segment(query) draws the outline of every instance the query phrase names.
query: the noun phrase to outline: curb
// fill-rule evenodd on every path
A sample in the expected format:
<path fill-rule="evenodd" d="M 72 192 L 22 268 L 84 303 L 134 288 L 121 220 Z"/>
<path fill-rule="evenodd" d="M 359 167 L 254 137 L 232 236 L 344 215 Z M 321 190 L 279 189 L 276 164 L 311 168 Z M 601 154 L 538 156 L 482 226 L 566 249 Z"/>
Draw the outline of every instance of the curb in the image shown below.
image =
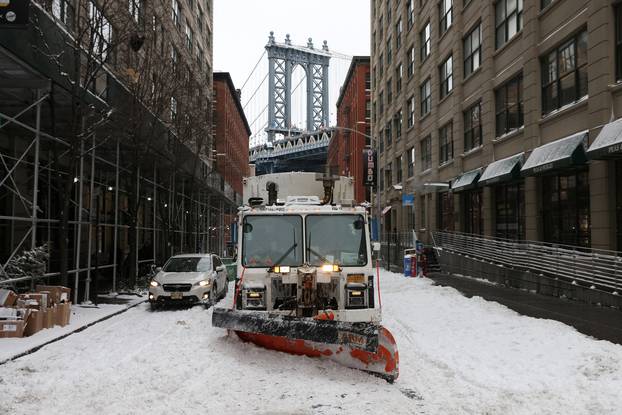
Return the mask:
<path fill-rule="evenodd" d="M 144 300 L 136 303 L 124 309 L 115 312 L 109 315 L 103 317 L 84 325 L 77 328 L 56 338 L 50 340 L 40 345 L 34 347 L 26 351 L 1 361 L 0 362 L 0 366 L 24 356 L 31 354 L 48 345 L 63 339 L 71 335 L 82 331 L 96 324 L 106 320 L 123 313 L 135 307 L 148 301 L 147 299 Z"/>

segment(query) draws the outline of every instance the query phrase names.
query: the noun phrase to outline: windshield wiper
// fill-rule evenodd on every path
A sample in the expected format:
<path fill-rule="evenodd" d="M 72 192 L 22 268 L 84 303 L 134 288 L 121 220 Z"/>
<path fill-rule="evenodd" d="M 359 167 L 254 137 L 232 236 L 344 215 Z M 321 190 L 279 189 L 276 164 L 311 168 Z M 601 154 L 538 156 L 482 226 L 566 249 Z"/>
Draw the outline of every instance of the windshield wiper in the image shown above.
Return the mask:
<path fill-rule="evenodd" d="M 295 234 L 295 229 L 293 230 L 294 242 L 290 248 L 274 263 L 273 267 L 278 266 L 279 266 L 282 261 L 295 249 L 298 245 L 296 241 Z"/>

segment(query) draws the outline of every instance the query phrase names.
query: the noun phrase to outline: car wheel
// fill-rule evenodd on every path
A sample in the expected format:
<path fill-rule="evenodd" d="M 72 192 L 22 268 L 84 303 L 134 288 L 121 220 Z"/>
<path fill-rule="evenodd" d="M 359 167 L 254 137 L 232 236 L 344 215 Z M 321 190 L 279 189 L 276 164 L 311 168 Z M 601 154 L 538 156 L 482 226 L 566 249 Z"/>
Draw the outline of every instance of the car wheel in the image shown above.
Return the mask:
<path fill-rule="evenodd" d="M 228 283 L 225 283 L 224 286 L 223 293 L 222 291 L 222 296 L 219 298 L 223 299 L 227 296 L 228 290 Z"/>
<path fill-rule="evenodd" d="M 155 302 L 151 302 L 150 305 L 150 310 L 152 311 L 156 311 L 159 307 L 160 306 L 156 303 Z"/>

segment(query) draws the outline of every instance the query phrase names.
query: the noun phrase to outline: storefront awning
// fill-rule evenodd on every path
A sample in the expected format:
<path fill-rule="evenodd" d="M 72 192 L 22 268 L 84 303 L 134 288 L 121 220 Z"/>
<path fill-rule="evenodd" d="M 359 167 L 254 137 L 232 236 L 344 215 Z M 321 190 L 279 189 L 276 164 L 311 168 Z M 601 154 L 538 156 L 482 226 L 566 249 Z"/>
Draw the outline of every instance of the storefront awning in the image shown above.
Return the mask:
<path fill-rule="evenodd" d="M 587 143 L 588 132 L 584 131 L 564 138 L 557 140 L 534 149 L 521 169 L 521 173 L 526 176 L 542 174 L 557 169 L 583 164 L 587 161 L 585 150 Z"/>
<path fill-rule="evenodd" d="M 588 150 L 587 153 L 588 158 L 593 159 L 603 159 L 615 156 L 622 156 L 622 117 L 604 126 Z"/>
<path fill-rule="evenodd" d="M 384 216 L 390 209 L 391 211 L 392 206 L 390 205 L 388 206 L 386 206 L 382 211 L 382 216 Z"/>
<path fill-rule="evenodd" d="M 480 185 L 489 185 L 504 181 L 508 181 L 520 177 L 520 171 L 524 158 L 524 153 L 520 153 L 507 158 L 496 161 L 488 165 L 482 174 L 478 182 Z"/>
<path fill-rule="evenodd" d="M 466 172 L 456 178 L 451 184 L 451 189 L 454 191 L 461 191 L 471 189 L 475 187 L 479 178 L 481 174 L 481 169 L 478 169 Z"/>

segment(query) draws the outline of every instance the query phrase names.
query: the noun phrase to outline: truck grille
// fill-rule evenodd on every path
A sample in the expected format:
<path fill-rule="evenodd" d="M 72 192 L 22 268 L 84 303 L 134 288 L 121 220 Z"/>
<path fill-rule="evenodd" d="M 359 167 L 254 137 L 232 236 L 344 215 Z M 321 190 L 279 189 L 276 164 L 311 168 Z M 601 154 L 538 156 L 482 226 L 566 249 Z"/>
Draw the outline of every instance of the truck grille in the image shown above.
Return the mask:
<path fill-rule="evenodd" d="M 163 287 L 164 291 L 169 292 L 186 292 L 191 290 L 192 284 L 163 284 Z"/>

